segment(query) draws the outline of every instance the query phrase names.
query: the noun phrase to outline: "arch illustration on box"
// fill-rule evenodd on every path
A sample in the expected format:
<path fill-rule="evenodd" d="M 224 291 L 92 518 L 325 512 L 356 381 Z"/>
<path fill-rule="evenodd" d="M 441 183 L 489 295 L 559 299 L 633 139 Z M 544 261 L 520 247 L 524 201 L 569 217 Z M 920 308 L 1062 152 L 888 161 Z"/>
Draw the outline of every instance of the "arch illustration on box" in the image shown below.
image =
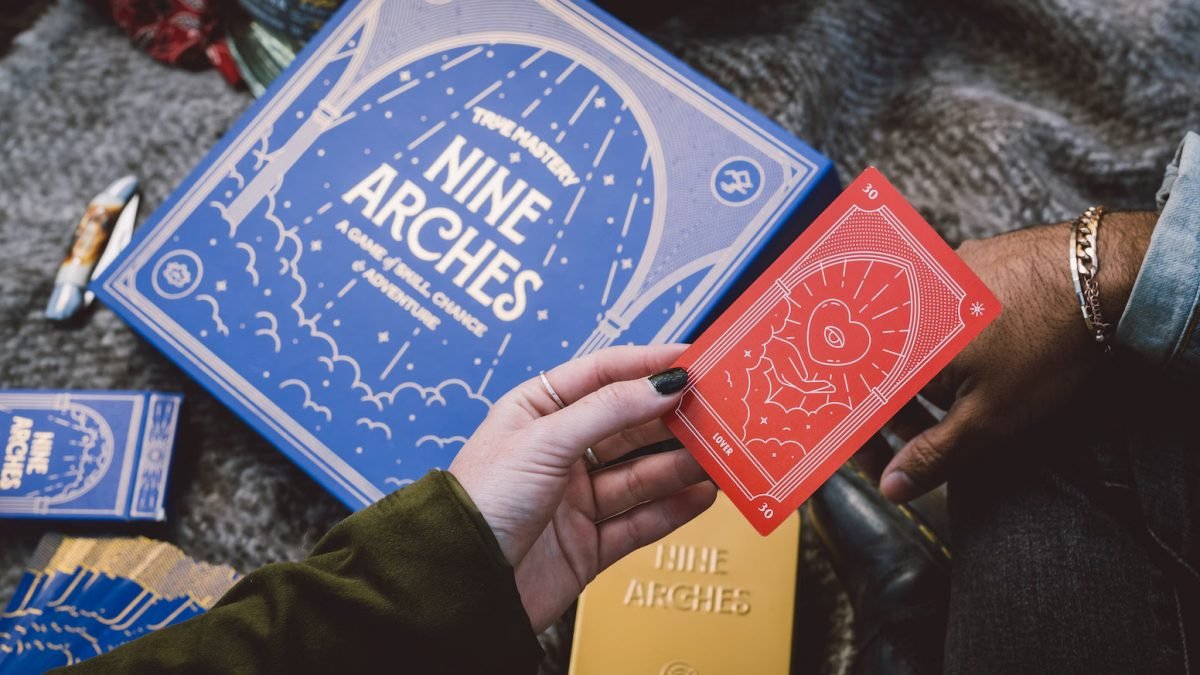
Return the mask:
<path fill-rule="evenodd" d="M 616 343 L 677 341 L 688 333 L 818 175 L 817 161 L 766 133 L 705 89 L 689 82 L 635 42 L 572 2 L 531 2 L 526 14 L 478 0 L 431 3 L 375 0 L 359 3 L 335 22 L 195 174 L 102 282 L 104 299 L 351 506 L 365 505 L 435 467 L 444 467 L 501 394 L 538 371 Z M 464 262 L 422 259 L 421 251 L 446 255 L 453 237 L 470 238 L 463 251 L 490 251 L 476 271 L 505 254 L 508 276 L 536 272 L 542 286 L 528 285 L 524 311 L 510 321 L 479 300 Z M 419 188 L 428 208 L 456 210 L 463 227 L 444 220 L 410 236 L 415 219 L 376 217 L 379 205 L 352 190 L 369 177 L 389 174 L 388 190 Z M 509 186 L 524 182 L 523 195 L 541 192 L 550 204 L 516 226 L 515 238 L 484 218 L 497 201 L 473 202 L 487 183 L 503 171 Z M 458 140 L 457 167 L 477 160 L 448 192 L 450 169 L 425 177 Z M 504 281 L 494 279 L 481 293 L 498 307 Z M 696 171 L 671 170 L 682 162 Z"/>
<path fill-rule="evenodd" d="M 0 498 L 0 512 L 32 516 L 46 514 L 87 516 L 110 516 L 124 513 L 135 478 L 132 474 L 140 434 L 136 433 L 141 420 L 144 399 L 141 395 L 118 392 L 64 392 L 15 390 L 0 393 L 0 409 L 14 426 L 3 431 L 10 440 L 17 434 L 18 421 L 22 423 L 27 437 L 19 469 L 21 485 L 4 490 Z"/>

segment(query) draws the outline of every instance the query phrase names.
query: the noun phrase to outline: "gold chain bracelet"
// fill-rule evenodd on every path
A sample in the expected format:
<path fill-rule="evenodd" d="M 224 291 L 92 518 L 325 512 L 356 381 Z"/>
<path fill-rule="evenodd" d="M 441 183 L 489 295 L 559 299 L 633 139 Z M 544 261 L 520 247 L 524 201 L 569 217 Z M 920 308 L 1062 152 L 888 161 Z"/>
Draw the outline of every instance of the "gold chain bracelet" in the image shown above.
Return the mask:
<path fill-rule="evenodd" d="M 1070 263 L 1073 274 L 1074 287 L 1087 330 L 1093 334 L 1095 340 L 1107 353 L 1111 348 L 1112 325 L 1103 320 L 1100 299 L 1100 292 L 1097 278 L 1099 270 L 1099 259 L 1097 251 L 1098 233 L 1104 213 L 1103 206 L 1094 206 L 1089 208 L 1073 222 L 1070 241 Z"/>

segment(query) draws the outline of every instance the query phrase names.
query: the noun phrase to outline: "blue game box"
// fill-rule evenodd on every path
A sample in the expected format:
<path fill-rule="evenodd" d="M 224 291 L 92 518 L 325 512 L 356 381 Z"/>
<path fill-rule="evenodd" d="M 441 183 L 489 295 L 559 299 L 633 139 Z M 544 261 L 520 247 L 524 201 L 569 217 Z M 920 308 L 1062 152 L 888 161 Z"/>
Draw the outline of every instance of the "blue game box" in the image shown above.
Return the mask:
<path fill-rule="evenodd" d="M 5 440 L 4 451 L 0 458 L 0 518 L 108 519 L 113 520 L 164 520 L 163 501 L 178 420 L 181 395 L 133 391 L 64 391 L 0 390 L 0 432 Z"/>
<path fill-rule="evenodd" d="M 685 341 L 778 250 L 826 206 L 840 188 L 831 162 L 589 3 L 564 0 L 366 0 L 348 3 L 158 211 L 99 283 L 98 296 L 351 508 L 363 507 L 436 467 L 445 468 L 499 396 L 539 371 L 612 344 Z"/>

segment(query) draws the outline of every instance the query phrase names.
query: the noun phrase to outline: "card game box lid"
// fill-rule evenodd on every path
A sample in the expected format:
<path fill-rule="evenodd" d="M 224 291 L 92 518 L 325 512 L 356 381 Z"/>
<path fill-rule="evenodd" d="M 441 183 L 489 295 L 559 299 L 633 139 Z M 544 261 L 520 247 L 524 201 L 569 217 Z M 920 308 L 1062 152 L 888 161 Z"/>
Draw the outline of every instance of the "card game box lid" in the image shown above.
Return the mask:
<path fill-rule="evenodd" d="M 605 570 L 592 581 L 578 600 L 569 675 L 606 675 L 610 673 L 638 673 L 678 675 L 693 673 L 753 673 L 757 675 L 786 675 L 791 672 L 801 523 L 798 512 L 784 518 L 776 536 L 764 539 L 748 524 L 724 492 L 706 512 L 656 543 L 637 550 Z"/>
<path fill-rule="evenodd" d="M 156 213 L 99 283 L 99 297 L 349 506 L 359 508 L 436 467 L 445 467 L 500 395 L 540 370 L 612 344 L 666 342 L 689 338 L 750 269 L 796 234 L 838 191 L 831 162 L 591 4 L 564 0 L 363 0 L 346 4 Z"/>

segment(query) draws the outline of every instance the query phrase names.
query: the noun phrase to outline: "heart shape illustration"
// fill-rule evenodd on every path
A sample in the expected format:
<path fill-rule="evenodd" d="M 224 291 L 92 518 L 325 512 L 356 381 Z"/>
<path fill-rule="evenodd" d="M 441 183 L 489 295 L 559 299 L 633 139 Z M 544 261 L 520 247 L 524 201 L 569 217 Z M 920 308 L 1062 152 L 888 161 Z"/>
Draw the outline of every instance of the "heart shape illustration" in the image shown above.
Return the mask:
<path fill-rule="evenodd" d="M 842 301 L 837 299 L 827 299 L 818 304 L 813 310 L 807 323 L 807 347 L 812 361 L 818 364 L 829 366 L 845 366 L 861 359 L 871 347 L 871 337 L 869 329 L 862 323 L 853 319 L 850 308 Z"/>

